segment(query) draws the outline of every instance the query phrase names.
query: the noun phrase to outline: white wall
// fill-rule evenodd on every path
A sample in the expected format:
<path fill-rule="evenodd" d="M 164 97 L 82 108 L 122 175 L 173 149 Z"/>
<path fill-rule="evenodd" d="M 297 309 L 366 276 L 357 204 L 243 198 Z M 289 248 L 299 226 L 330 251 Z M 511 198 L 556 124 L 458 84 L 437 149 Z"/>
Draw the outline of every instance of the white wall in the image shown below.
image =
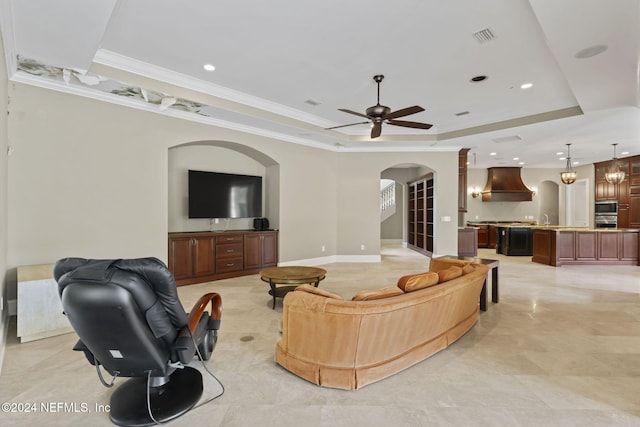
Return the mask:
<path fill-rule="evenodd" d="M 155 256 L 166 261 L 169 224 L 169 148 L 201 141 L 222 141 L 262 153 L 271 161 L 265 169 L 267 209 L 280 232 L 279 255 L 281 263 L 330 256 L 347 257 L 379 257 L 380 226 L 379 221 L 379 181 L 381 172 L 394 165 L 412 162 L 434 168 L 438 191 L 436 198 L 437 216 L 456 216 L 457 200 L 449 195 L 457 192 L 457 152 L 405 153 L 355 153 L 327 151 L 188 121 L 16 83 L 11 88 L 10 138 L 16 150 L 9 163 L 9 204 L 8 267 L 51 262 L 68 255 L 97 258 Z M 436 223 L 436 254 L 457 253 L 457 224 L 453 221 Z"/>
<path fill-rule="evenodd" d="M 8 299 L 6 294 L 7 286 L 7 215 L 8 210 L 7 201 L 7 186 L 8 176 L 7 167 L 8 127 L 8 80 L 2 38 L 0 34 L 0 295 L 2 299 L 0 306 L 0 370 L 1 370 L 6 344 L 6 337 L 8 322 L 8 314 L 7 303 Z"/>
<path fill-rule="evenodd" d="M 533 217 L 533 221 L 544 222 L 542 214 L 547 205 L 544 201 L 545 196 L 543 182 L 552 181 L 558 185 L 558 193 L 551 196 L 558 198 L 558 221 L 563 225 L 564 217 L 564 188 L 559 179 L 559 174 L 562 169 L 542 169 L 522 168 L 521 173 L 522 180 L 527 187 L 531 189 L 535 188 L 537 192 L 532 201 L 526 202 L 482 202 L 481 197 L 473 198 L 468 194 L 467 202 L 468 208 L 465 218 L 466 221 L 483 220 L 514 221 L 525 221 L 529 217 Z M 481 192 L 486 183 L 488 174 L 486 169 L 468 169 L 468 188 L 477 187 Z"/>
<path fill-rule="evenodd" d="M 265 166 L 244 154 L 230 149 L 208 145 L 188 145 L 169 149 L 168 158 L 168 228 L 169 232 L 184 231 L 228 230 L 249 229 L 253 227 L 253 218 L 237 218 L 224 220 L 211 224 L 209 219 L 188 219 L 188 169 L 213 172 L 232 173 L 259 176 L 263 177 L 263 188 L 266 184 L 265 173 Z M 266 212 L 264 206 L 266 197 L 264 197 L 262 212 Z"/>

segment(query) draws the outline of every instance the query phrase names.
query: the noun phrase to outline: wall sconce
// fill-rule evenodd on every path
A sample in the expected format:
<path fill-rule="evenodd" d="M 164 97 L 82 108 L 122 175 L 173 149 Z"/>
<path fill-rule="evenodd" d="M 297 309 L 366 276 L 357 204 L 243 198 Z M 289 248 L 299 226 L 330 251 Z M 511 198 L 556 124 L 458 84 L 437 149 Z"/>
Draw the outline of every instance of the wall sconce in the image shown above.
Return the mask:
<path fill-rule="evenodd" d="M 481 194 L 479 189 L 475 186 L 471 188 L 470 193 L 473 198 L 478 198 L 480 195 Z"/>

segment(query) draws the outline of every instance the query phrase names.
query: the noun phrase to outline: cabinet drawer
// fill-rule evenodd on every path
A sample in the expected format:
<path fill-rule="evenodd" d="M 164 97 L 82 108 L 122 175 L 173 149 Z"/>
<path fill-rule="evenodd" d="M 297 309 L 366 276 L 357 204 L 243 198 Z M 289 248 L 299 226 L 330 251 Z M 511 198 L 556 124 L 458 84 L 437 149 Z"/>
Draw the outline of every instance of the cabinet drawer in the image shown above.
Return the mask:
<path fill-rule="evenodd" d="M 224 234 L 220 236 L 216 236 L 216 244 L 220 245 L 221 244 L 227 244 L 241 242 L 243 241 L 243 235 L 239 234 Z"/>
<path fill-rule="evenodd" d="M 218 259 L 216 262 L 216 273 L 222 273 L 243 270 L 243 257 L 236 256 L 232 258 Z"/>
<path fill-rule="evenodd" d="M 243 245 L 241 241 L 240 243 L 220 244 L 216 244 L 216 257 L 217 259 L 234 257 L 243 256 Z"/>

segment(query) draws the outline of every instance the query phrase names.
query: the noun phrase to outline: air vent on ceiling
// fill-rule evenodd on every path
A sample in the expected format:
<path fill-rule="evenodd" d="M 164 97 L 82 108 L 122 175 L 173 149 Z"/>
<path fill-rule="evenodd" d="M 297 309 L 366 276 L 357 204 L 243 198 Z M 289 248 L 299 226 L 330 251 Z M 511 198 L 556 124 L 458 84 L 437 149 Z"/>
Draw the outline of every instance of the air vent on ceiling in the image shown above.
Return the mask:
<path fill-rule="evenodd" d="M 305 101 L 304 102 L 313 106 L 317 106 L 320 105 L 320 102 L 310 99 L 309 99 Z"/>
<path fill-rule="evenodd" d="M 490 28 L 485 28 L 473 34 L 474 38 L 480 43 L 484 43 L 493 40 L 495 37 L 493 33 Z"/>
<path fill-rule="evenodd" d="M 513 135 L 511 136 L 507 136 L 503 137 L 495 138 L 492 140 L 496 143 L 521 142 L 524 139 L 521 136 L 517 135 Z"/>
<path fill-rule="evenodd" d="M 466 115 L 471 113 L 468 111 L 463 111 L 461 112 L 455 113 L 456 116 L 461 116 Z"/>

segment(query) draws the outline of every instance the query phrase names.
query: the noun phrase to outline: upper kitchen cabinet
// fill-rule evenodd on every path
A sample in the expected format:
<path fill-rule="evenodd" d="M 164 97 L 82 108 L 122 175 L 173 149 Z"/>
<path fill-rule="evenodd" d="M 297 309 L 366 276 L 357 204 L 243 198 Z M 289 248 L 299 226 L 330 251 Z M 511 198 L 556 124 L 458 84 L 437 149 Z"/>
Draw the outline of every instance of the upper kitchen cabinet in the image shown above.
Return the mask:
<path fill-rule="evenodd" d="M 605 180 L 605 174 L 611 165 L 611 160 L 594 164 L 595 170 L 595 201 L 617 201 L 618 228 L 636 228 L 640 227 L 640 156 L 629 157 L 617 159 L 618 165 L 626 174 L 624 181 L 618 185 L 609 183 Z"/>

